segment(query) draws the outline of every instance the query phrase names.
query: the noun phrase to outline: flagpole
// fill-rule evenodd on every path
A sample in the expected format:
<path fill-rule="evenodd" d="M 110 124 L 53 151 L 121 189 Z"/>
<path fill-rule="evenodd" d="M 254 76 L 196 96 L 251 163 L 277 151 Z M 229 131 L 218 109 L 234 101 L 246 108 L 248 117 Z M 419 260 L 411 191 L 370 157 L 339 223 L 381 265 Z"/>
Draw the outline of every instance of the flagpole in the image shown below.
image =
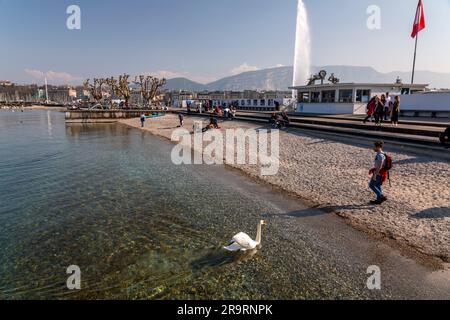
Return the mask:
<path fill-rule="evenodd" d="M 416 36 L 415 45 L 414 58 L 413 62 L 412 77 L 411 84 L 414 84 L 415 72 L 416 59 L 417 53 L 417 49 L 419 33 L 417 33 Z"/>

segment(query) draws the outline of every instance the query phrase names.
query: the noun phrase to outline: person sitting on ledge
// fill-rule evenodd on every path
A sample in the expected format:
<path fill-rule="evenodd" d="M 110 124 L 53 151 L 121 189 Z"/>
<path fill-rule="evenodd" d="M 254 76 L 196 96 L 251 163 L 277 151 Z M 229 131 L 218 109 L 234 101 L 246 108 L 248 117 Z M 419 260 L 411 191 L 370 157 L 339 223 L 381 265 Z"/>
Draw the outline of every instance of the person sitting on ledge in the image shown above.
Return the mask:
<path fill-rule="evenodd" d="M 282 115 L 283 121 L 283 125 L 287 128 L 288 128 L 290 124 L 290 120 L 285 110 L 284 112 L 283 110 Z"/>
<path fill-rule="evenodd" d="M 228 115 L 229 119 L 230 120 L 234 120 L 236 117 L 236 107 L 232 106 L 230 109 L 229 116 Z"/>
<path fill-rule="evenodd" d="M 218 122 L 218 118 L 217 117 L 213 117 L 211 125 L 212 125 L 214 129 L 220 129 Z"/>
<path fill-rule="evenodd" d="M 441 143 L 445 145 L 446 144 L 450 143 L 450 126 L 448 126 L 446 130 L 440 135 L 440 139 Z"/>
<path fill-rule="evenodd" d="M 272 126 L 274 129 L 278 129 L 280 130 L 285 125 L 285 121 L 283 115 L 280 113 L 273 113 L 270 118 L 269 121 L 269 122 Z"/>
<path fill-rule="evenodd" d="M 218 121 L 216 117 L 212 114 L 211 113 L 210 119 L 210 123 L 204 128 L 202 130 L 203 133 L 211 129 L 220 129 L 220 126 L 218 125 Z"/>
<path fill-rule="evenodd" d="M 269 120 L 269 124 L 273 125 L 274 126 L 276 125 L 277 117 L 276 113 L 275 112 L 273 113 L 272 114 Z"/>

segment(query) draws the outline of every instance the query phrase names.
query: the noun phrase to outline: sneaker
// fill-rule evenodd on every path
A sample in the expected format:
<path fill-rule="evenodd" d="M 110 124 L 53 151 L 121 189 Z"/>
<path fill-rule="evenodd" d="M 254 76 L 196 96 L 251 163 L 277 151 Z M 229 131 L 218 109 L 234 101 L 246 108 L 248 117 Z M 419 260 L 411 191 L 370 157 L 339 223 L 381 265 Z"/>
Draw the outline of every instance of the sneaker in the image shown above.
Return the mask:
<path fill-rule="evenodd" d="M 380 199 L 381 203 L 388 201 L 388 198 L 384 196 L 383 196 L 381 200 Z"/>
<path fill-rule="evenodd" d="M 380 205 L 384 202 L 380 200 L 373 200 L 375 201 L 370 201 L 370 204 L 375 205 Z"/>

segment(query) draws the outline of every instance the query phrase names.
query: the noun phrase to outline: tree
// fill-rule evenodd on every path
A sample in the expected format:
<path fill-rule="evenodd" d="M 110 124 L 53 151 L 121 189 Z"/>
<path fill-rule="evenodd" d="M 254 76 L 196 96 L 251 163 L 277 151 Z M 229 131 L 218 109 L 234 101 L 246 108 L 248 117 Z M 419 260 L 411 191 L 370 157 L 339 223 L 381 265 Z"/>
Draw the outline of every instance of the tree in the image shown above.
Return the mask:
<path fill-rule="evenodd" d="M 158 90 L 166 84 L 166 79 L 159 79 L 152 76 L 147 76 L 141 75 L 136 77 L 134 82 L 136 85 L 140 85 L 140 90 L 142 98 L 143 98 L 144 108 L 150 106 L 151 102 L 155 99 L 158 93 Z"/>
<path fill-rule="evenodd" d="M 106 82 L 105 79 L 98 79 L 94 78 L 94 82 L 92 86 L 90 83 L 90 79 L 87 79 L 84 83 L 84 85 L 85 89 L 89 91 L 91 96 L 93 97 L 96 103 L 94 107 L 98 105 L 102 105 L 103 95 L 103 86 Z"/>
<path fill-rule="evenodd" d="M 125 100 L 125 104 L 127 107 L 131 96 L 131 92 L 129 86 L 129 82 L 128 80 L 130 76 L 126 74 L 124 74 L 119 76 L 119 79 L 116 88 L 116 93 L 117 95 Z"/>
<path fill-rule="evenodd" d="M 113 96 L 116 94 L 117 90 L 118 81 L 113 77 L 112 77 L 105 79 L 105 82 L 108 86 L 109 92 L 111 97 L 110 98 L 110 108 L 113 109 L 114 105 L 113 100 Z"/>

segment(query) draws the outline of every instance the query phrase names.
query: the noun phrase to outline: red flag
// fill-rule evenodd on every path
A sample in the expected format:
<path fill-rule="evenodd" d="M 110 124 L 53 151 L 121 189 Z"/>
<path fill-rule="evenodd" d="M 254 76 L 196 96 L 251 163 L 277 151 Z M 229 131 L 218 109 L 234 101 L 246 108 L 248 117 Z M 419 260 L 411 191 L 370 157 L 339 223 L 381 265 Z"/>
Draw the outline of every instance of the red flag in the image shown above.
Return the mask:
<path fill-rule="evenodd" d="M 423 30 L 426 26 L 424 8 L 422 0 L 419 0 L 419 2 L 417 8 L 413 29 L 411 36 L 413 38 L 415 38 L 419 32 Z"/>

